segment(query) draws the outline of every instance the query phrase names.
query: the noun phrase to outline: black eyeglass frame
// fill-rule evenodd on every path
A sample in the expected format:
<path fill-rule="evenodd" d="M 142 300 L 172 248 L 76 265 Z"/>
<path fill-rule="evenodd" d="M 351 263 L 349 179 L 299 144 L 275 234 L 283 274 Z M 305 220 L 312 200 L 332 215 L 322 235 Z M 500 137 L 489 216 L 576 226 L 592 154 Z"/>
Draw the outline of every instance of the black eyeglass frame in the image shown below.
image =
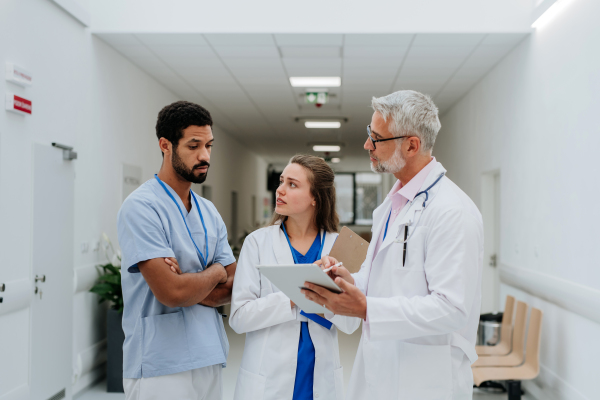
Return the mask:
<path fill-rule="evenodd" d="M 407 135 L 390 138 L 384 139 L 373 139 L 371 135 L 371 130 L 370 125 L 371 124 L 367 125 L 367 132 L 368 136 L 372 143 L 375 151 L 376 147 L 375 143 L 379 142 L 383 142 L 393 140 L 410 137 L 414 137 L 416 135 Z"/>

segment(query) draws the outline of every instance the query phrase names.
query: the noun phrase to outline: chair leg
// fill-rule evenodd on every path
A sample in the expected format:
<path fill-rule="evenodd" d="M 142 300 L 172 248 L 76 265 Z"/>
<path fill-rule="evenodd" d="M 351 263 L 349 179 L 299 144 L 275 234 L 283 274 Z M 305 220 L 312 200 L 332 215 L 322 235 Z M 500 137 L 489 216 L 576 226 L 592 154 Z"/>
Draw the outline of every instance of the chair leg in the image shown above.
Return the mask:
<path fill-rule="evenodd" d="M 521 386 L 521 381 L 516 381 L 510 380 L 506 382 L 508 395 L 508 400 L 521 400 L 521 393 L 522 395 Z"/>

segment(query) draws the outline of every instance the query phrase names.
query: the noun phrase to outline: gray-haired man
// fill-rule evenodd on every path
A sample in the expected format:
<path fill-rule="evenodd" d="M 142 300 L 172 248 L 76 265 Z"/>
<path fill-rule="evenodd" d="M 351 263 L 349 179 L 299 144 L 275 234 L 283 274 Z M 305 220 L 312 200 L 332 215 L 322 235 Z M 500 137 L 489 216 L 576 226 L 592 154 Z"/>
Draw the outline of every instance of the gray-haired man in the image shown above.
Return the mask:
<path fill-rule="evenodd" d="M 373 213 L 373 236 L 366 259 L 358 273 L 352 275 L 342 267 L 333 269 L 336 282 L 345 291 L 338 295 L 311 284 L 306 285 L 317 293 L 306 291 L 306 296 L 337 314 L 362 317 L 364 321 L 362 336 L 351 379 L 347 398 L 353 400 L 372 398 L 414 400 L 471 399 L 473 382 L 470 366 L 477 358 L 474 347 L 480 307 L 483 251 L 483 229 L 481 215 L 469 197 L 445 176 L 446 169 L 430 155 L 440 126 L 437 108 L 429 97 L 414 91 L 400 91 L 371 101 L 374 111 L 364 148 L 369 152 L 372 171 L 379 173 L 392 173 L 398 180 L 383 203 Z M 326 256 L 324 267 L 338 261 Z"/>

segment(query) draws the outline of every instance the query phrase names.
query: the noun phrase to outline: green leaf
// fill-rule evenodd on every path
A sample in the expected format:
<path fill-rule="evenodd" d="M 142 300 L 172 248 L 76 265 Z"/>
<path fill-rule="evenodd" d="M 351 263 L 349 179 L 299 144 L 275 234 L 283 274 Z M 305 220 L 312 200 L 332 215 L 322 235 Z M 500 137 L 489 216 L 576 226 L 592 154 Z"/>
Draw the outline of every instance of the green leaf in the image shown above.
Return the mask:
<path fill-rule="evenodd" d="M 113 285 L 105 283 L 99 283 L 95 285 L 90 289 L 91 292 L 99 294 L 105 294 L 113 292 Z"/>
<path fill-rule="evenodd" d="M 121 286 L 121 276 L 119 275 L 104 275 L 99 278 L 100 281 L 103 282 Z"/>

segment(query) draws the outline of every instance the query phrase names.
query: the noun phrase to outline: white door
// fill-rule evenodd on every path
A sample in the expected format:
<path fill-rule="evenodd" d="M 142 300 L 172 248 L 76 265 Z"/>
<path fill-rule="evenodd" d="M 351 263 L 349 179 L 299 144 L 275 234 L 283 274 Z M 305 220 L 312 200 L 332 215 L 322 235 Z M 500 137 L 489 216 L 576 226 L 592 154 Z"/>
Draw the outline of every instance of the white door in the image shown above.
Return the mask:
<path fill-rule="evenodd" d="M 481 313 L 486 313 L 495 311 L 499 311 L 499 292 L 500 284 L 498 266 L 497 268 L 498 261 L 500 222 L 500 175 L 498 171 L 485 173 L 482 178 L 482 192 L 481 211 L 483 219 L 484 229 L 484 260 L 482 280 L 482 298 Z"/>
<path fill-rule="evenodd" d="M 72 330 L 74 211 L 74 170 L 73 161 L 63 160 L 63 151 L 47 145 L 34 144 L 33 215 L 32 258 L 32 272 L 37 292 L 34 296 L 31 308 L 31 367 L 30 378 L 31 400 L 71 398 L 72 360 Z"/>

